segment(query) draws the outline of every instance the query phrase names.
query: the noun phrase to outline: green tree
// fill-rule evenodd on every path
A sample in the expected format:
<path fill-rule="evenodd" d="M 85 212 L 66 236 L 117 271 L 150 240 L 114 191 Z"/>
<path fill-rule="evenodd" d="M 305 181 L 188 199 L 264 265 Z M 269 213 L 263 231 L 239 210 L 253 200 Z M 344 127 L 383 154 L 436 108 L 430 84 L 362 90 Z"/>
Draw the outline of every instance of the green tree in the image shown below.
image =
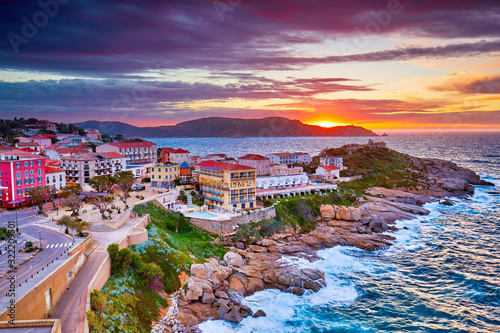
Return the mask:
<path fill-rule="evenodd" d="M 95 190 L 100 193 L 102 193 L 110 191 L 113 186 L 114 184 L 115 186 L 115 180 L 113 177 L 105 176 L 97 176 L 99 177 L 94 177 L 89 180 L 89 185 Z"/>
<path fill-rule="evenodd" d="M 44 188 L 35 187 L 30 189 L 26 192 L 26 196 L 30 197 L 30 200 L 31 198 L 33 204 L 38 206 L 40 214 L 41 213 L 43 213 L 43 206 L 44 200 L 47 195 L 46 189 Z"/>
<path fill-rule="evenodd" d="M 82 189 L 80 185 L 77 185 L 73 186 L 68 186 L 62 189 L 62 191 L 61 195 L 63 199 L 64 204 L 69 207 L 72 212 L 71 216 L 73 217 L 77 217 L 82 206 L 82 202 L 79 197 L 81 193 Z"/>
<path fill-rule="evenodd" d="M 103 219 L 109 219 L 112 217 L 110 216 L 106 216 L 106 213 L 108 209 L 112 204 L 114 199 L 112 195 L 88 195 L 86 198 L 90 204 L 91 204 L 99 210 Z"/>
<path fill-rule="evenodd" d="M 84 221 L 80 219 L 74 218 L 67 215 L 62 216 L 57 222 L 58 225 L 62 225 L 71 230 L 74 230 L 79 236 L 83 236 L 82 232 L 88 225 L 89 224 Z"/>
<path fill-rule="evenodd" d="M 48 200 L 52 203 L 54 211 L 55 210 L 57 209 L 55 202 L 55 198 L 56 198 L 59 191 L 53 186 L 48 185 L 50 186 L 45 186 L 45 190 Z"/>
<path fill-rule="evenodd" d="M 132 185 L 134 181 L 134 176 L 132 172 L 130 171 L 123 171 L 116 173 L 114 177 L 115 181 L 113 182 L 117 185 L 118 191 L 118 195 L 121 200 L 125 205 L 127 207 L 128 207 L 127 202 L 127 198 L 129 197 L 129 193 L 131 190 Z"/>

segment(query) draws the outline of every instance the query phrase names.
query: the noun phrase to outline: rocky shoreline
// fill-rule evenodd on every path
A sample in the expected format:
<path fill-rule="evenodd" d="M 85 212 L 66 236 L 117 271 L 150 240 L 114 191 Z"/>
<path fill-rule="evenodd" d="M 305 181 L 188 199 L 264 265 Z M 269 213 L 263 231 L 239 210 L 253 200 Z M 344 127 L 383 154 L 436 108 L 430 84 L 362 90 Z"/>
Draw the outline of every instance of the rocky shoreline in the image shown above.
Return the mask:
<path fill-rule="evenodd" d="M 397 230 L 396 221 L 412 219 L 420 215 L 426 215 L 431 212 L 422 207 L 425 203 L 437 201 L 446 205 L 452 205 L 451 197 L 466 198 L 474 193 L 474 185 L 494 185 L 483 180 L 471 170 L 459 167 L 455 163 L 433 159 L 419 159 L 408 156 L 410 163 L 418 167 L 425 179 L 421 186 L 409 189 L 389 189 L 377 187 L 366 190 L 367 195 L 358 198 L 354 206 L 321 205 L 317 226 L 310 232 L 305 235 L 291 229 L 277 233 L 252 245 L 231 242 L 238 247 L 231 247 L 222 260 L 211 258 L 208 263 L 191 265 L 191 274 L 184 286 L 173 295 L 176 301 L 169 309 L 166 316 L 155 325 L 152 332 L 199 332 L 198 324 L 208 319 L 223 319 L 237 323 L 247 316 L 265 316 L 264 312 L 260 310 L 254 314 L 251 309 L 241 304 L 241 298 L 265 289 L 272 288 L 300 295 L 309 292 L 316 292 L 326 285 L 323 272 L 313 269 L 296 267 L 284 258 L 288 256 L 305 258 L 310 261 L 320 260 L 315 251 L 340 245 L 345 246 L 353 246 L 369 251 L 381 249 L 390 246 L 394 238 L 385 232 Z"/>

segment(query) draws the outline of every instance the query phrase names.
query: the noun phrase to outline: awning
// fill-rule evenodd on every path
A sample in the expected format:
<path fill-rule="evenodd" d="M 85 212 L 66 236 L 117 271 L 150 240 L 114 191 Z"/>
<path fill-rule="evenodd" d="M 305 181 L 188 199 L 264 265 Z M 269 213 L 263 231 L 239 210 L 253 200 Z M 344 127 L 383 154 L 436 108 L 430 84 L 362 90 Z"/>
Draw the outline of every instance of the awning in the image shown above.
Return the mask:
<path fill-rule="evenodd" d="M 23 199 L 18 199 L 5 203 L 8 204 L 16 204 L 21 203 L 29 199 L 21 198 Z"/>

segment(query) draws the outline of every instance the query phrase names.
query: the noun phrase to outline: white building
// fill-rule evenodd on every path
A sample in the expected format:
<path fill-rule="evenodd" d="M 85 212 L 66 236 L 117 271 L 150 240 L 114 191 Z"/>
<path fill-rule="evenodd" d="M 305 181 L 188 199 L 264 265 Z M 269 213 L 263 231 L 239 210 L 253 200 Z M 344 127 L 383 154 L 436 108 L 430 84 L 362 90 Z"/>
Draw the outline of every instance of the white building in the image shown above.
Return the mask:
<path fill-rule="evenodd" d="M 340 177 L 340 169 L 336 166 L 332 165 L 330 166 L 319 166 L 316 170 L 316 175 L 320 177 L 321 179 L 326 180 L 334 180 Z"/>
<path fill-rule="evenodd" d="M 45 166 L 46 184 L 48 186 L 52 186 L 59 190 L 66 186 L 66 176 L 65 171 L 60 169 L 48 166 Z"/>
<path fill-rule="evenodd" d="M 175 164 L 182 164 L 182 162 L 186 162 L 186 163 L 190 164 L 191 160 L 189 151 L 179 148 L 169 152 L 169 162 Z"/>
<path fill-rule="evenodd" d="M 323 156 L 321 157 L 320 158 L 320 165 L 323 166 L 332 166 L 332 165 L 336 166 L 341 170 L 343 170 L 343 157 L 335 156 Z"/>
<path fill-rule="evenodd" d="M 309 177 L 305 174 L 295 174 L 291 175 L 269 176 L 256 177 L 256 187 L 257 191 L 259 190 L 276 189 L 282 189 L 300 186 L 306 186 L 309 182 Z"/>
<path fill-rule="evenodd" d="M 292 154 L 294 154 L 298 156 L 298 163 L 303 164 L 309 164 L 312 162 L 312 158 L 310 155 L 310 154 L 303 152 L 296 152 Z"/>

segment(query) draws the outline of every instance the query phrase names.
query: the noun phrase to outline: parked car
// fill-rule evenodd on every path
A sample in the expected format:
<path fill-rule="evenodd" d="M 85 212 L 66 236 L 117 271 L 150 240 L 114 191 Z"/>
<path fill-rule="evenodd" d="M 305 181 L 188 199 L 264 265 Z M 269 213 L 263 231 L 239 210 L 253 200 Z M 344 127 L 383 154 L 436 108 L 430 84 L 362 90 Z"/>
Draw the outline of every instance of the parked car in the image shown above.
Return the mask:
<path fill-rule="evenodd" d="M 135 185 L 130 188 L 134 191 L 140 191 L 145 190 L 145 186 L 139 185 Z"/>

